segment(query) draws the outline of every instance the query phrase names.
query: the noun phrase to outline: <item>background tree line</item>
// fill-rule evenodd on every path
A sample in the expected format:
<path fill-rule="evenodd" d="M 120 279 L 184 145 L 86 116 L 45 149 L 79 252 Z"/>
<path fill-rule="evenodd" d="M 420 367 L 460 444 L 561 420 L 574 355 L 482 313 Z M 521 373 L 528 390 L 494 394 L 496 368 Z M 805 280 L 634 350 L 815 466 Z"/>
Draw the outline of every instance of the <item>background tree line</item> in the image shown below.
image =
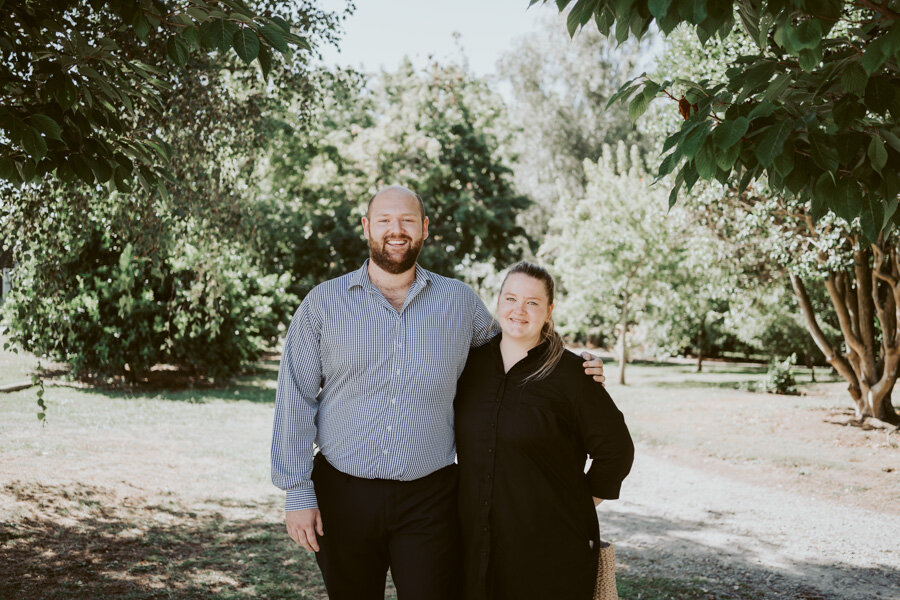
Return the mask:
<path fill-rule="evenodd" d="M 28 35 L 4 36 L 0 153 L 3 240 L 18 261 L 16 290 L 3 309 L 11 340 L 25 349 L 71 363 L 76 377 L 143 379 L 154 364 L 169 363 L 213 377 L 230 376 L 274 344 L 300 298 L 317 282 L 358 267 L 367 254 L 358 223 L 368 197 L 383 184 L 400 183 L 418 190 L 427 200 L 433 233 L 421 257 L 422 265 L 491 292 L 503 267 L 523 256 L 551 266 L 560 281 L 559 321 L 570 340 L 616 348 L 623 383 L 627 359 L 636 346 L 646 354 L 705 357 L 746 355 L 831 365 L 846 378 L 859 415 L 896 420 L 890 401 L 898 362 L 894 211 L 896 199 L 896 43 L 895 9 L 834 2 L 813 16 L 798 3 L 617 2 L 579 0 L 566 10 L 571 44 L 562 23 L 552 18 L 503 57 L 498 73 L 511 93 L 502 98 L 496 81 L 475 76 L 458 60 L 415 67 L 408 62 L 376 75 L 316 67 L 316 49 L 339 38 L 341 18 L 308 2 L 149 2 L 132 6 L 99 1 L 65 5 L 6 2 L 5 23 Z M 44 56 L 41 44 L 62 49 Z"/>

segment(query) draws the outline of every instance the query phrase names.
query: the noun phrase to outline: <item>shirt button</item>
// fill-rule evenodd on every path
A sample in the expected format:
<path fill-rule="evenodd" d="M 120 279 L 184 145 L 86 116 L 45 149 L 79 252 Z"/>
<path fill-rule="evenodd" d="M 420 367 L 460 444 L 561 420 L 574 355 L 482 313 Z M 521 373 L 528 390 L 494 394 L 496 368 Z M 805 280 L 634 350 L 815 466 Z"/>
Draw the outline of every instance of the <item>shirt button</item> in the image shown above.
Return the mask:
<path fill-rule="evenodd" d="M 383 454 L 386 455 L 388 454 L 388 451 L 387 450 L 383 450 Z"/>
<path fill-rule="evenodd" d="M 386 429 L 389 431 L 393 428 L 392 427 L 391 425 L 388 425 Z"/>
<path fill-rule="evenodd" d="M 395 404 L 396 403 L 396 399 L 394 398 L 395 399 L 391 399 L 391 404 Z"/>
<path fill-rule="evenodd" d="M 396 372 L 397 375 L 400 375 L 401 374 L 401 370 L 399 368 Z"/>
<path fill-rule="evenodd" d="M 493 451 L 493 448 L 488 448 L 487 452 L 490 453 L 494 452 Z"/>

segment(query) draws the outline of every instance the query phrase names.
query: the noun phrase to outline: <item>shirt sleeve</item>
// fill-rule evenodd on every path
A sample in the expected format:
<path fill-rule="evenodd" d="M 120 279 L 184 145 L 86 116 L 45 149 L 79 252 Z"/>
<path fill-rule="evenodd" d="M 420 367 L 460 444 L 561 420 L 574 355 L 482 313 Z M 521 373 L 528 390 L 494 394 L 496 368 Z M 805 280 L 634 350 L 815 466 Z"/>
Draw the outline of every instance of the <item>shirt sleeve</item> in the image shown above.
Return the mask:
<path fill-rule="evenodd" d="M 318 409 L 317 397 L 322 383 L 322 372 L 319 349 L 319 340 L 321 316 L 317 314 L 309 294 L 304 300 L 292 319 L 285 341 L 278 377 L 271 456 L 271 475 L 273 484 L 286 491 L 285 511 L 292 511 L 318 507 L 311 476 L 313 461 L 313 446 L 316 436 L 315 420 Z"/>
<path fill-rule="evenodd" d="M 618 499 L 622 482 L 631 470 L 634 454 L 634 445 L 623 416 L 607 392 L 603 385 L 582 373 L 578 379 L 579 391 L 575 399 L 577 414 L 578 429 L 586 450 L 592 459 L 592 464 L 586 475 L 592 496 L 605 499 Z"/>
<path fill-rule="evenodd" d="M 473 291 L 475 302 L 475 308 L 473 322 L 473 332 L 471 344 L 471 348 L 480 347 L 492 339 L 501 332 L 500 326 L 489 311 L 484 303 L 478 295 Z"/>

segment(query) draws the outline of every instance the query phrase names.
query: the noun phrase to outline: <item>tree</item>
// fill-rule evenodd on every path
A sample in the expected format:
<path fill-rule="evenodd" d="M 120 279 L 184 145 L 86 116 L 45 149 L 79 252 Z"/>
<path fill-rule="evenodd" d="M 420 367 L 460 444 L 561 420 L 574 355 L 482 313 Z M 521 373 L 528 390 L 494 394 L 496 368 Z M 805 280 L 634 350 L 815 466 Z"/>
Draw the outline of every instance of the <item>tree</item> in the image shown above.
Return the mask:
<path fill-rule="evenodd" d="M 569 42 L 555 17 L 547 14 L 538 30 L 526 34 L 498 61 L 498 74 L 511 88 L 510 120 L 514 131 L 511 147 L 515 156 L 514 170 L 517 187 L 535 201 L 523 217 L 527 229 L 534 235 L 543 235 L 560 195 L 582 196 L 586 182 L 583 165 L 585 160 L 596 163 L 605 144 L 615 145 L 619 141 L 642 145 L 645 141 L 628 118 L 626 108 L 618 104 L 605 111 L 605 105 L 619 87 L 636 74 L 639 54 L 649 45 L 628 41 L 617 48 L 615 41 L 590 30 Z"/>
<path fill-rule="evenodd" d="M 282 2 L 261 2 L 253 9 L 242 0 L 141 0 L 45 1 L 7 0 L 0 16 L 0 180 L 20 184 L 53 173 L 65 182 L 104 183 L 121 192 L 129 191 L 135 178 L 146 190 L 173 176 L 162 166 L 172 158 L 172 147 L 156 133 L 159 118 L 165 110 L 165 96 L 173 90 L 171 67 L 183 68 L 193 55 L 216 51 L 223 55 L 232 49 L 245 64 L 257 61 L 265 77 L 273 65 L 273 52 L 290 55 L 290 45 L 308 52 L 311 44 L 294 31 L 318 34 L 327 17 L 304 2 L 291 9 Z M 297 30 L 283 17 L 291 12 L 302 21 Z"/>
<path fill-rule="evenodd" d="M 124 132 L 131 138 L 134 128 L 149 127 L 175 159 L 164 167 L 169 176 L 152 187 L 136 186 L 110 190 L 90 168 L 82 178 L 68 181 L 57 172 L 15 188 L 7 181 L 4 201 L 0 207 L 0 229 L 20 264 L 18 289 L 7 307 L 13 341 L 29 351 L 49 354 L 72 365 L 76 377 L 119 376 L 140 380 L 156 362 L 165 362 L 214 377 L 231 375 L 272 343 L 297 300 L 284 292 L 284 278 L 263 272 L 256 257 L 248 256 L 246 228 L 255 208 L 248 202 L 254 183 L 254 171 L 273 129 L 272 114 L 283 102 L 294 105 L 293 121 L 304 121 L 317 94 L 301 55 L 289 55 L 267 67 L 265 80 L 239 67 L 229 53 L 194 53 L 179 69 L 165 73 L 166 85 L 158 97 L 159 106 L 133 105 L 135 118 Z M 285 13 L 301 20 L 313 45 L 330 36 L 335 19 L 299 3 Z M 164 67 L 165 54 L 150 54 L 145 59 L 159 62 L 155 68 Z"/>
<path fill-rule="evenodd" d="M 629 351 L 628 334 L 633 325 L 642 319 L 664 286 L 662 272 L 679 270 L 682 251 L 678 244 L 680 237 L 674 221 L 664 219 L 666 206 L 664 189 L 653 187 L 638 149 L 620 142 L 614 150 L 607 145 L 597 163 L 584 162 L 588 185 L 582 198 L 562 197 L 551 222 L 552 230 L 539 254 L 558 271 L 565 298 L 560 304 L 560 318 L 566 324 L 601 314 L 606 323 L 614 323 L 619 357 L 619 382 L 624 384 Z"/>
<path fill-rule="evenodd" d="M 751 297 L 770 299 L 766 309 L 770 331 L 764 332 L 745 327 L 736 330 L 742 339 L 770 340 L 774 344 L 792 329 L 792 319 L 774 317 L 784 303 L 778 287 L 752 290 L 747 274 L 763 282 L 790 280 L 801 312 L 797 317 L 809 330 L 812 340 L 836 371 L 845 379 L 859 419 L 870 417 L 893 423 L 900 421 L 890 401 L 897 375 L 898 337 L 895 324 L 898 318 L 896 302 L 897 280 L 893 273 L 897 256 L 897 229 L 890 225 L 874 242 L 866 240 L 864 219 L 853 219 L 851 224 L 832 213 L 816 215 L 815 204 L 802 196 L 786 193 L 763 176 L 743 190 L 733 180 L 724 186 L 712 186 L 687 200 L 688 209 L 720 240 L 734 248 L 729 254 L 742 257 L 740 289 L 748 290 Z M 755 42 L 738 32 L 723 40 L 709 39 L 704 46 L 675 31 L 661 60 L 660 70 L 685 80 L 716 79 L 734 59 Z M 792 351 L 809 356 L 812 349 L 797 349 Z M 834 341 L 840 335 L 843 347 Z M 707 193 L 713 188 L 720 193 Z"/>
<path fill-rule="evenodd" d="M 459 274 L 458 266 L 475 262 L 488 262 L 500 268 L 517 259 L 527 239 L 515 218 L 530 202 L 514 188 L 506 154 L 505 108 L 499 97 L 461 65 L 435 63 L 419 71 L 407 60 L 394 72 L 383 72 L 370 80 L 351 71 L 322 74 L 328 91 L 308 130 L 284 131 L 271 148 L 271 170 L 264 177 L 263 196 L 270 196 L 268 218 L 258 229 L 266 234 L 258 246 L 269 259 L 294 273 L 296 292 L 303 294 L 320 281 L 358 267 L 368 254 L 359 223 L 369 197 L 379 188 L 394 183 L 405 185 L 424 196 L 430 222 L 429 235 L 419 260 L 424 267 L 451 276 Z"/>
<path fill-rule="evenodd" d="M 738 0 L 731 2 L 577 0 L 566 18 L 570 36 L 592 19 L 604 36 L 614 30 L 618 41 L 645 35 L 653 22 L 667 35 L 683 22 L 692 27 L 701 42 L 731 34 L 738 19 L 757 51 L 738 57 L 723 79 L 684 82 L 689 89 L 681 96 L 669 92 L 676 80 L 655 81 L 644 76 L 622 88 L 614 98 L 628 101 L 631 118 L 639 117 L 653 98 L 666 97 L 675 101 L 683 117 L 681 127 L 667 138 L 658 172 L 660 176 L 676 172 L 669 202 L 674 203 L 682 186 L 689 191 L 698 179 L 726 181 L 733 176 L 742 190 L 764 174 L 772 191 L 809 203 L 809 216 L 815 221 L 829 211 L 850 222 L 858 218 L 864 240 L 875 243 L 881 231 L 900 220 L 896 212 L 900 187 L 900 131 L 895 121 L 900 115 L 900 2 L 893 0 L 878 3 L 866 0 L 808 2 L 804 0 Z M 557 5 L 562 11 L 572 0 L 560 0 Z"/>

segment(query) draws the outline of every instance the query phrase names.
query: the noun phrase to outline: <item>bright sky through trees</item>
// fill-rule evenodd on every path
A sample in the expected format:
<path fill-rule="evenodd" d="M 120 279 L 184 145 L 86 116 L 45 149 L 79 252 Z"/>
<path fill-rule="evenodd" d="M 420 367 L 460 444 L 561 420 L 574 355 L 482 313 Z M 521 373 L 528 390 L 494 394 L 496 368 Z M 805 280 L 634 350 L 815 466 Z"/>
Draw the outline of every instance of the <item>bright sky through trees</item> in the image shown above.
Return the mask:
<path fill-rule="evenodd" d="M 457 0 L 453 2 L 430 0 L 357 0 L 356 12 L 346 20 L 340 50 L 331 47 L 325 48 L 323 53 L 325 63 L 360 68 L 364 71 L 376 71 L 380 68 L 395 69 L 406 54 L 418 66 L 422 66 L 430 54 L 440 59 L 459 56 L 452 34 L 459 31 L 465 53 L 471 67 L 477 75 L 494 73 L 497 60 L 503 52 L 511 47 L 515 38 L 536 28 L 542 15 L 555 13 L 554 5 L 537 5 L 527 10 L 528 0 Z M 321 6 L 326 9 L 341 10 L 346 6 L 345 0 L 325 0 Z"/>

